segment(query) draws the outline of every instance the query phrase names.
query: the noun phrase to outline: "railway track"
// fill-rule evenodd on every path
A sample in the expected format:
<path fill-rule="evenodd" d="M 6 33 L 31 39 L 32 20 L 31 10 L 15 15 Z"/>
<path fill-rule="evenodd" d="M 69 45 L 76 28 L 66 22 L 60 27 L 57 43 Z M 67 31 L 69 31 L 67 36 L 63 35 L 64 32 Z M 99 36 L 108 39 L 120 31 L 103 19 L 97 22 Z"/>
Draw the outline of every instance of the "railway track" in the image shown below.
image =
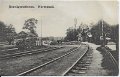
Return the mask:
<path fill-rule="evenodd" d="M 71 67 L 62 74 L 62 76 L 83 76 L 87 75 L 87 70 L 89 70 L 89 67 L 92 61 L 93 56 L 92 52 L 93 54 L 93 51 L 89 49 L 86 53 L 81 56 Z M 111 70 L 115 70 L 112 72 L 115 73 L 113 72 L 117 73 L 119 71 L 119 67 L 117 62 L 110 52 L 106 50 L 106 52 L 104 52 L 108 55 L 105 55 L 111 58 L 109 58 L 111 61 L 113 66 L 110 67 L 115 67 Z M 114 71 L 118 71 L 116 72 Z M 101 75 L 102 75 L 102 74 L 101 73 Z"/>
<path fill-rule="evenodd" d="M 18 48 L 14 47 L 16 48 L 4 49 L 0 51 L 13 51 L 11 50 L 15 51 L 13 50 L 18 50 Z"/>
<path fill-rule="evenodd" d="M 66 56 L 77 50 L 78 50 L 79 47 L 75 47 L 69 50 L 63 55 L 56 58 L 54 58 L 51 60 L 45 63 L 31 69 L 21 73 L 16 76 L 24 76 L 31 73 L 31 72 L 35 72 L 34 71 L 41 68 L 45 66 L 58 60 L 61 59 Z M 80 46 L 81 48 L 81 45 Z"/>
<path fill-rule="evenodd" d="M 110 62 L 109 65 L 111 67 L 109 67 L 112 71 L 110 74 L 113 76 L 118 76 L 119 74 L 119 65 L 117 64 L 119 64 L 114 57 L 111 53 L 109 53 L 111 52 L 105 49 L 106 55 L 104 56 L 109 56 L 107 57 L 111 60 L 111 64 Z"/>
<path fill-rule="evenodd" d="M 113 63 L 118 70 L 119 68 L 119 67 L 118 63 L 114 57 L 109 51 L 105 49 L 105 50 L 107 54 L 108 55 L 109 55 Z"/>
<path fill-rule="evenodd" d="M 35 54 L 39 53 L 44 52 L 55 50 L 62 48 L 64 47 L 47 47 L 49 48 L 40 49 L 28 51 L 26 51 L 18 53 L 11 54 L 5 55 L 1 57 L 0 58 L 1 59 L 5 59 L 14 57 L 18 57 L 22 56 Z"/>
<path fill-rule="evenodd" d="M 78 76 L 78 74 L 81 75 L 81 74 L 85 74 L 87 72 L 84 70 L 87 70 L 89 65 L 91 64 L 92 60 L 92 52 L 93 51 L 89 50 L 89 46 L 88 49 L 79 59 L 78 57 L 78 59 L 73 65 L 62 74 L 62 76 Z"/>

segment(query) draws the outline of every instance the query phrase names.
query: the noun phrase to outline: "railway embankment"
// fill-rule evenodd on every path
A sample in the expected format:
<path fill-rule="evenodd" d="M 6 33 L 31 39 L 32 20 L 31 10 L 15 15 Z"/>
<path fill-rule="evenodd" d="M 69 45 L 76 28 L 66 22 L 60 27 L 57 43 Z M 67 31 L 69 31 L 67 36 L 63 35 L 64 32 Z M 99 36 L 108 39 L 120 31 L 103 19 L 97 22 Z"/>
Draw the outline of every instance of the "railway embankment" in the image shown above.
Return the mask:
<path fill-rule="evenodd" d="M 84 74 L 80 74 L 83 76 L 87 76 L 85 75 L 90 76 L 118 76 L 119 72 L 119 69 L 118 64 L 116 60 L 112 54 L 111 55 L 110 51 L 107 51 L 109 50 L 104 47 L 99 46 L 101 45 L 96 45 L 92 43 L 85 43 L 88 44 L 93 51 L 93 56 L 92 61 L 90 65 L 86 71 L 86 73 Z"/>
<path fill-rule="evenodd" d="M 100 47 L 102 46 L 98 47 L 97 49 L 103 56 L 102 62 L 101 65 L 106 71 L 107 69 L 107 73 L 109 73 L 106 75 L 111 76 L 117 76 L 119 72 L 119 68 L 118 64 L 119 66 L 118 55 L 116 51 L 112 51 L 110 48 L 106 47 Z"/>

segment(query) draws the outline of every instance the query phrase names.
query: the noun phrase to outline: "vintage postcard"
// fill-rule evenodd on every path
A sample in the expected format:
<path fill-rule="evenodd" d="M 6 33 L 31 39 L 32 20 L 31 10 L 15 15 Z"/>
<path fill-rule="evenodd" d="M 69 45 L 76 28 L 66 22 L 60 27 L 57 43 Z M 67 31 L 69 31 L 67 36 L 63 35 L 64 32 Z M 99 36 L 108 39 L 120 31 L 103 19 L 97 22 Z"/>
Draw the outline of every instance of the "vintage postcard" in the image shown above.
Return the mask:
<path fill-rule="evenodd" d="M 59 0 L 0 0 L 0 75 L 3 76 L 118 76 L 119 74 L 119 2 L 116 0 Z"/>

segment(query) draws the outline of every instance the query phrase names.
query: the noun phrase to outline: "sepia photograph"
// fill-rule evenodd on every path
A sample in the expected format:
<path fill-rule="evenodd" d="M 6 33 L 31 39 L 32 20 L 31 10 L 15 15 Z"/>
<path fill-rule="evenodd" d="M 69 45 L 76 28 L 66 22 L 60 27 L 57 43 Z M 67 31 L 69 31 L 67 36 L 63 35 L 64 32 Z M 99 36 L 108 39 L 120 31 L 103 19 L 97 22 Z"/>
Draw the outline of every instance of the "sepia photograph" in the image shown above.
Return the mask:
<path fill-rule="evenodd" d="M 0 0 L 0 76 L 57 76 L 119 76 L 119 1 L 115 0 Z"/>

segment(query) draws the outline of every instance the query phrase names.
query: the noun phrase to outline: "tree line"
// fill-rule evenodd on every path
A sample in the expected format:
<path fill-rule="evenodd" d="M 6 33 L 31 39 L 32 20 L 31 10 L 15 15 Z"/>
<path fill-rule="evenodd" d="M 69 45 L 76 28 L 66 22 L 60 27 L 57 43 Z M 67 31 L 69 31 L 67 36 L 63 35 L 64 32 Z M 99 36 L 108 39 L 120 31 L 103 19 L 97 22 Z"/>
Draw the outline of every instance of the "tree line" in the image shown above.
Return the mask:
<path fill-rule="evenodd" d="M 112 41 L 116 43 L 118 42 L 119 35 L 118 31 L 119 33 L 118 26 L 119 28 L 119 24 L 113 25 L 108 24 L 107 22 L 103 20 L 99 20 L 97 23 L 88 25 L 84 24 L 79 24 L 81 25 L 77 28 L 73 27 L 74 28 L 71 27 L 66 30 L 66 36 L 64 40 L 65 41 L 77 41 L 78 37 L 78 33 L 79 34 L 83 35 L 81 36 L 86 38 L 83 39 L 83 41 L 89 41 L 87 39 L 89 38 L 87 34 L 90 33 L 91 33 L 92 37 L 90 38 L 92 38 L 91 42 L 96 44 L 100 44 L 101 43 L 101 39 L 102 33 L 104 33 L 106 38 L 110 38 L 111 40 Z M 86 28 L 81 28 L 84 26 Z M 102 27 L 103 28 L 103 32 L 102 29 Z M 103 27 L 102 26 L 103 24 Z"/>
<path fill-rule="evenodd" d="M 20 38 L 24 39 L 22 38 L 27 38 L 23 36 L 26 36 L 24 35 L 19 36 L 19 33 L 16 33 L 15 29 L 12 24 L 8 25 L 7 26 L 4 22 L 0 21 L 0 42 L 8 42 L 9 44 L 13 44 L 11 43 L 15 40 L 14 39 Z M 32 33 L 34 36 L 38 37 L 38 35 L 35 30 L 36 26 L 35 25 L 37 24 L 38 20 L 34 18 L 32 18 L 25 20 L 25 22 L 23 28 L 24 29 L 28 29 L 30 33 Z M 22 31 L 20 32 L 25 32 L 23 31 Z"/>
<path fill-rule="evenodd" d="M 15 37 L 17 34 L 14 27 L 12 26 L 14 25 L 9 24 L 11 25 L 6 25 L 4 22 L 0 21 L 0 42 L 4 42 L 7 41 L 10 45 L 11 43 L 15 38 Z"/>

